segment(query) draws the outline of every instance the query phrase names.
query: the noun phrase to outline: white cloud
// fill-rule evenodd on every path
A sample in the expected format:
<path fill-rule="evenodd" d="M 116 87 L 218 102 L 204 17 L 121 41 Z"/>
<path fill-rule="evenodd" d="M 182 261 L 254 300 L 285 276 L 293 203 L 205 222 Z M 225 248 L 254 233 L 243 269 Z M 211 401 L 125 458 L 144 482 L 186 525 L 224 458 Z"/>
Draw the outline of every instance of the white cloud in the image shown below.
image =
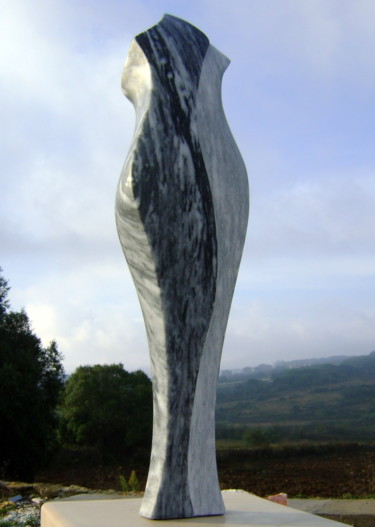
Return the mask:
<path fill-rule="evenodd" d="M 280 360 L 288 360 L 346 354 L 351 355 L 366 354 L 374 349 L 374 338 L 375 310 L 373 305 L 363 305 L 360 299 L 354 297 L 345 299 L 334 297 L 329 298 L 299 297 L 298 303 L 286 297 L 280 298 L 277 294 L 270 298 L 253 301 L 247 306 L 242 305 L 241 313 L 238 308 L 229 325 L 222 360 L 222 368 L 227 369 L 239 367 L 254 366 L 262 362 L 272 364 Z"/>
<path fill-rule="evenodd" d="M 3 17 L 4 32 L 9 38 L 2 55 L 2 71 L 9 86 L 4 94 L 10 131 L 5 138 L 8 148 L 3 158 L 6 177 L 5 186 L 7 200 L 2 211 L 2 221 L 6 232 L 24 240 L 26 247 L 32 243 L 48 243 L 52 249 L 55 243 L 75 251 L 74 238 L 103 244 L 114 229 L 113 208 L 115 190 L 134 122 L 133 108 L 120 91 L 121 68 L 125 57 L 127 36 L 108 42 L 96 54 L 91 50 L 77 52 L 75 48 L 84 37 L 71 31 L 63 35 L 62 28 L 69 29 L 69 9 L 65 12 L 62 4 L 55 2 L 42 13 L 30 8 L 32 4 L 19 2 L 8 6 L 8 16 Z M 70 235 L 74 243 L 65 243 Z"/>
<path fill-rule="evenodd" d="M 308 174 L 302 179 L 281 183 L 268 191 L 253 195 L 252 217 L 248 237 L 249 248 L 254 243 L 257 256 L 272 254 L 276 249 L 279 254 L 287 254 L 291 257 L 326 258 L 334 254 L 348 257 L 355 253 L 363 258 L 372 257 L 375 240 L 375 234 L 372 225 L 373 209 L 375 197 L 374 173 L 353 169 L 349 172 Z"/>
<path fill-rule="evenodd" d="M 52 274 L 48 277 L 41 277 L 38 282 L 28 289 L 16 289 L 11 298 L 26 300 L 25 307 L 35 332 L 42 337 L 43 344 L 47 345 L 50 340 L 55 339 L 65 358 L 65 368 L 70 372 L 81 364 L 122 362 L 126 369 L 148 368 L 149 363 L 144 325 L 141 313 L 133 286 L 129 278 L 129 274 L 124 263 L 119 258 L 116 264 L 92 262 L 63 273 L 63 284 L 59 273 Z"/>

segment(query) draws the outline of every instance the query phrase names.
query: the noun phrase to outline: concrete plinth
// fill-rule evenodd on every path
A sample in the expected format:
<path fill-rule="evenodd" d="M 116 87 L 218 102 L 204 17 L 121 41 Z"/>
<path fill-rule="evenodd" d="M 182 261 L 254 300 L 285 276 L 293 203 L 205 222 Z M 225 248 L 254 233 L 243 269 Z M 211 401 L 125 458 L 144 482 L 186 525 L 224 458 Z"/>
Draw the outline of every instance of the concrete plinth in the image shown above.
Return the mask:
<path fill-rule="evenodd" d="M 139 516 L 141 499 L 93 500 L 60 501 L 48 502 L 43 505 L 41 513 L 41 527 L 151 527 L 153 523 L 155 527 L 175 527 L 185 525 L 196 524 L 202 527 L 220 525 L 231 527 L 240 525 L 258 527 L 344 527 L 344 524 L 329 520 L 285 506 L 277 504 L 242 491 L 226 491 L 222 493 L 227 513 L 223 516 L 198 517 L 187 519 L 158 521 L 148 520 Z"/>

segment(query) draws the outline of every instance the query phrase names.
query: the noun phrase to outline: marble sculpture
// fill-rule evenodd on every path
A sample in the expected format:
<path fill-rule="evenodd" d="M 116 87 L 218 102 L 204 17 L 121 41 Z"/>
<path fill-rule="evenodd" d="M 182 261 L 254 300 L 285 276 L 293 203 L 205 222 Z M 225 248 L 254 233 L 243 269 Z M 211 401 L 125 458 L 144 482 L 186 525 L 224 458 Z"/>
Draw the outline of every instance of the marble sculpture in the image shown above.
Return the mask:
<path fill-rule="evenodd" d="M 136 129 L 119 183 L 116 198 L 116 223 L 121 244 L 138 293 L 147 332 L 153 375 L 153 441 L 148 479 L 140 514 L 149 519 L 164 519 L 219 515 L 225 512 L 217 475 L 215 448 L 215 412 L 216 386 L 225 331 L 246 233 L 248 214 L 248 184 L 245 166 L 226 121 L 221 101 L 221 79 L 230 61 L 213 46 L 202 32 L 190 24 L 173 16 L 165 15 L 158 24 L 135 37 L 129 50 L 122 77 L 122 89 L 136 110 Z"/>

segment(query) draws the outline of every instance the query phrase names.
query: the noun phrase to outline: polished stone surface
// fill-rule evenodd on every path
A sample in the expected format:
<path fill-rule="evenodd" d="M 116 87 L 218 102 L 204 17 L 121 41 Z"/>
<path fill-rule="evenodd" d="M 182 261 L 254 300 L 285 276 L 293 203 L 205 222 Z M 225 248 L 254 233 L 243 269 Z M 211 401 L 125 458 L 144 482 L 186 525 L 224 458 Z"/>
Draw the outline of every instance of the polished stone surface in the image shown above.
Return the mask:
<path fill-rule="evenodd" d="M 175 527 L 183 525 L 198 525 L 202 527 L 225 525 L 227 527 L 233 527 L 239 525 L 257 527 L 344 527 L 344 524 L 326 519 L 269 501 L 241 491 L 223 491 L 223 497 L 227 511 L 224 516 L 199 517 L 187 519 L 177 519 L 157 522 L 159 527 Z M 41 515 L 41 527 L 146 527 L 150 524 L 148 520 L 139 516 L 140 499 L 112 500 L 89 500 L 83 499 L 75 501 L 54 501 L 48 502 L 42 506 Z"/>
<path fill-rule="evenodd" d="M 224 508 L 218 482 L 215 453 L 214 421 L 216 386 L 224 337 L 247 228 L 248 210 L 248 187 L 246 170 L 226 121 L 221 102 L 221 78 L 230 61 L 211 45 L 203 33 L 183 20 L 166 15 L 160 23 L 136 37 L 131 46 L 123 73 L 122 85 L 125 95 L 133 102 L 136 112 L 136 130 L 120 180 L 116 197 L 116 221 L 121 244 L 138 293 L 147 331 L 153 374 L 154 417 L 151 462 L 141 514 L 148 518 L 161 519 L 223 514 Z"/>

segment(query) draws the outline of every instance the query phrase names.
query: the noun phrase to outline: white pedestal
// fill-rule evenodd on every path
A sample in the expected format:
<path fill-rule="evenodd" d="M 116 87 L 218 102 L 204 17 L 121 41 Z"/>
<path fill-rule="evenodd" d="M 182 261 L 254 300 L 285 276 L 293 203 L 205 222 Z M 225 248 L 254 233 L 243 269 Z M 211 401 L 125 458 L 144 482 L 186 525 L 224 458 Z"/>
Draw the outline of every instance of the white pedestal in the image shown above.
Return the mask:
<path fill-rule="evenodd" d="M 61 501 L 53 501 L 45 503 L 42 507 L 41 516 L 41 527 L 152 527 L 175 527 L 185 525 L 195 524 L 201 527 L 225 525 L 227 527 L 242 526 L 261 527 L 344 527 L 344 524 L 329 520 L 285 506 L 277 504 L 242 491 L 224 491 L 223 495 L 226 511 L 225 516 L 195 517 L 197 518 L 158 521 L 145 519 L 139 516 L 140 499 L 91 500 Z"/>

